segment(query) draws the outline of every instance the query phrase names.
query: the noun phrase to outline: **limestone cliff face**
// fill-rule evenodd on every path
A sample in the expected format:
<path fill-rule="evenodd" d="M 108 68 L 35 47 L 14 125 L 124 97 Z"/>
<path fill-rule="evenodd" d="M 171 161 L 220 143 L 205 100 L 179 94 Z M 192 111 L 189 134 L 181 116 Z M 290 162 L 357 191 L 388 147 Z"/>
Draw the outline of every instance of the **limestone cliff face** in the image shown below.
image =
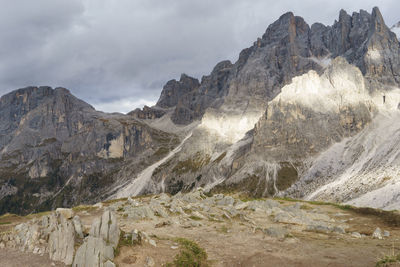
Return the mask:
<path fill-rule="evenodd" d="M 122 166 L 128 164 L 128 158 L 139 159 L 143 153 L 148 153 L 149 159 L 163 145 L 167 147 L 174 145 L 174 136 L 151 128 L 137 121 L 130 116 L 119 114 L 107 114 L 96 111 L 93 107 L 71 95 L 68 90 L 61 88 L 53 89 L 49 87 L 29 87 L 12 92 L 0 98 L 0 180 L 2 191 L 0 198 L 1 212 L 10 211 L 21 213 L 29 212 L 37 208 L 50 208 L 54 205 L 70 205 L 84 200 L 88 201 L 97 197 L 110 185 L 116 181 L 116 175 Z M 161 154 L 152 160 L 159 158 Z"/>

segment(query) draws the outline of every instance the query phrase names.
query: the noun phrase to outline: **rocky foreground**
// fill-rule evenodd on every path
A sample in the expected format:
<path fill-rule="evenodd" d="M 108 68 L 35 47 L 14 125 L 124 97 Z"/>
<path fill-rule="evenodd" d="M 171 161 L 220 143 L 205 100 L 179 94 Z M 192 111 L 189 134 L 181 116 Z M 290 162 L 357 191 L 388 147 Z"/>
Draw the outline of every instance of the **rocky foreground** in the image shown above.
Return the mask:
<path fill-rule="evenodd" d="M 66 265 L 79 266 L 177 266 L 186 260 L 192 263 L 199 262 L 201 266 L 295 266 L 374 266 L 379 259 L 391 253 L 397 254 L 399 250 L 398 241 L 400 234 L 400 215 L 396 212 L 387 212 L 370 209 L 362 209 L 325 203 L 301 202 L 286 199 L 244 199 L 237 195 L 206 195 L 201 190 L 190 193 L 171 196 L 164 194 L 137 198 L 119 199 L 97 204 L 93 206 L 79 206 L 72 209 L 61 209 L 43 214 L 37 214 L 21 217 L 10 214 L 0 217 L 0 266 L 62 266 Z M 186 253 L 199 253 L 190 258 L 181 258 Z"/>

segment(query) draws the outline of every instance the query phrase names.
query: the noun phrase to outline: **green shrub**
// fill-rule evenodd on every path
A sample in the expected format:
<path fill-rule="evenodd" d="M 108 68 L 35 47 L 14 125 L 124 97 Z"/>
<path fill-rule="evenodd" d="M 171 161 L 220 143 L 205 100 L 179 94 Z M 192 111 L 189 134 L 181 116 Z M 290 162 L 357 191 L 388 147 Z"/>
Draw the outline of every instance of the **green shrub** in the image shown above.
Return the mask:
<path fill-rule="evenodd" d="M 179 238 L 175 241 L 180 244 L 181 250 L 176 256 L 173 263 L 167 263 L 167 267 L 208 267 L 209 265 L 207 259 L 207 255 L 204 249 L 199 246 L 198 244 L 193 241 L 183 238 Z"/>

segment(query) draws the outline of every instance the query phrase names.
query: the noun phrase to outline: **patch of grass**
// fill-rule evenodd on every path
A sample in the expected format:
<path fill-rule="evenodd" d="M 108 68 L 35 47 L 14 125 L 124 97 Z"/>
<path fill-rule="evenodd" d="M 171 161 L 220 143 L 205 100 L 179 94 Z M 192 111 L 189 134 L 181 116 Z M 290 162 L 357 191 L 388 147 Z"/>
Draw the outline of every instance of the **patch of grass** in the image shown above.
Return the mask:
<path fill-rule="evenodd" d="M 121 247 L 125 246 L 127 247 L 136 245 L 140 244 L 141 240 L 141 235 L 139 234 L 138 240 L 137 242 L 133 242 L 132 239 L 132 235 L 131 233 L 127 233 L 121 230 L 119 242 L 117 246 L 114 250 L 114 253 L 115 257 L 119 255 L 120 253 Z"/>
<path fill-rule="evenodd" d="M 385 178 L 384 176 L 380 182 L 380 184 L 382 184 L 392 179 L 393 178 L 389 176 L 385 176 Z"/>
<path fill-rule="evenodd" d="M 217 229 L 219 231 L 217 232 L 226 233 L 224 234 L 228 233 L 228 228 L 224 225 Z"/>
<path fill-rule="evenodd" d="M 1 219 L 10 218 L 17 218 L 21 216 L 14 214 L 10 213 L 6 213 L 0 216 L 0 221 Z"/>
<path fill-rule="evenodd" d="M 80 205 L 75 207 L 74 207 L 71 209 L 75 212 L 87 211 L 91 211 L 96 209 L 97 208 L 90 205 Z"/>
<path fill-rule="evenodd" d="M 244 195 L 239 198 L 242 202 L 256 201 L 258 200 L 262 201 L 260 200 L 265 200 L 265 198 L 263 198 L 253 197 Z"/>
<path fill-rule="evenodd" d="M 190 172 L 194 173 L 206 165 L 209 164 L 210 160 L 211 159 L 209 155 L 203 155 L 199 152 L 197 152 L 195 156 L 184 161 L 179 161 L 172 170 L 175 173 L 179 175 L 182 174 Z"/>
<path fill-rule="evenodd" d="M 396 254 L 398 255 L 387 255 L 385 256 L 376 263 L 376 267 L 393 266 L 395 266 L 390 263 L 400 263 L 400 254 Z"/>
<path fill-rule="evenodd" d="M 200 221 L 198 220 L 202 220 L 203 219 L 199 217 L 194 215 L 191 215 L 189 218 L 193 220 Z"/>
<path fill-rule="evenodd" d="M 188 214 L 192 214 L 193 211 L 191 209 L 184 207 L 182 207 L 185 213 Z"/>
<path fill-rule="evenodd" d="M 103 204 L 111 204 L 121 201 L 127 201 L 128 198 L 122 198 L 118 199 L 112 199 L 104 201 Z"/>
<path fill-rule="evenodd" d="M 311 206 L 307 205 L 302 205 L 300 208 L 300 209 L 305 210 L 312 210 L 313 208 Z"/>
<path fill-rule="evenodd" d="M 43 212 L 35 213 L 24 216 L 29 219 L 36 218 L 51 214 L 53 212 L 51 211 L 45 211 Z"/>
<path fill-rule="evenodd" d="M 180 244 L 181 249 L 179 253 L 175 257 L 174 261 L 171 263 L 167 263 L 166 266 L 171 267 L 206 267 L 210 266 L 207 260 L 207 255 L 206 251 L 193 241 L 183 238 L 177 238 L 175 241 Z"/>
<path fill-rule="evenodd" d="M 0 222 L 0 225 L 5 225 L 10 224 L 13 222 L 9 222 L 7 221 L 5 222 Z"/>

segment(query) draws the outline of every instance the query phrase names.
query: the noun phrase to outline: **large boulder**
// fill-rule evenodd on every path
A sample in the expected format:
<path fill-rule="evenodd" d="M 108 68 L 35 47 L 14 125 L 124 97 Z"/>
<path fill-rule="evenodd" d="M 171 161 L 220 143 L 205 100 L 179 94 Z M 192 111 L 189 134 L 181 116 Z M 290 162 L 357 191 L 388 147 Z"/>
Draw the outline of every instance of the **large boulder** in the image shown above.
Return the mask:
<path fill-rule="evenodd" d="M 114 213 L 109 210 L 106 210 L 100 218 L 95 219 L 92 225 L 92 227 L 90 231 L 90 235 L 94 237 L 100 237 L 105 241 L 111 244 L 115 247 L 118 245 L 120 235 L 120 231 L 118 227 L 117 220 L 117 219 Z"/>
<path fill-rule="evenodd" d="M 110 260 L 112 261 L 114 257 L 114 251 L 112 245 L 108 245 L 102 238 L 98 237 L 88 236 L 85 241 L 78 249 L 76 253 L 74 261 L 72 265 L 74 267 L 104 267 L 106 262 Z"/>
<path fill-rule="evenodd" d="M 94 220 L 88 237 L 86 237 L 83 244 L 78 248 L 72 266 L 75 267 L 102 267 L 113 266 L 112 260 L 114 259 L 114 249 L 118 246 L 120 234 L 120 232 L 115 214 L 111 210 L 106 210 L 101 217 Z"/>
<path fill-rule="evenodd" d="M 75 240 L 75 230 L 73 222 L 71 220 L 67 220 L 61 216 L 61 223 L 57 225 L 55 231 L 51 232 L 49 239 L 49 256 L 51 260 L 64 262 L 67 266 L 68 265 L 72 264 L 74 256 L 75 248 L 74 250 Z"/>

